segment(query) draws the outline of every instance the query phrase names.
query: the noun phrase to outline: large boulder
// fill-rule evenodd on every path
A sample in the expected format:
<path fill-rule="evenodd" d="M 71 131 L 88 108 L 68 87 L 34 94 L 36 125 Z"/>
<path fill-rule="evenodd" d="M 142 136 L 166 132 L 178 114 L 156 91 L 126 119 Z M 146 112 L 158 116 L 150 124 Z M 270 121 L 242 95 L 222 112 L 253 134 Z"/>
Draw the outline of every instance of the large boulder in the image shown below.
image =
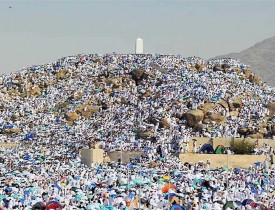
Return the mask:
<path fill-rule="evenodd" d="M 249 80 L 251 83 L 254 83 L 259 85 L 263 83 L 263 82 L 260 76 L 251 74 L 250 73 Z"/>
<path fill-rule="evenodd" d="M 150 97 L 152 95 L 152 91 L 148 90 L 146 90 L 146 91 L 143 95 L 143 97 Z"/>
<path fill-rule="evenodd" d="M 93 62 L 95 63 L 102 64 L 104 63 L 104 59 L 101 57 L 96 57 L 98 58 L 93 58 Z"/>
<path fill-rule="evenodd" d="M 29 93 L 32 95 L 40 95 L 41 93 L 41 88 L 37 86 L 35 86 L 33 87 L 29 90 Z"/>
<path fill-rule="evenodd" d="M 121 84 L 118 78 L 110 78 L 109 81 L 109 83 L 111 83 L 113 88 L 118 88 L 122 85 Z"/>
<path fill-rule="evenodd" d="M 246 136 L 249 132 L 249 128 L 240 128 L 238 131 L 239 134 Z"/>
<path fill-rule="evenodd" d="M 10 129 L 6 129 L 2 132 L 5 134 L 11 134 L 20 133 L 21 131 L 21 129 L 19 128 L 12 128 Z"/>
<path fill-rule="evenodd" d="M 93 114 L 97 112 L 102 107 L 100 106 L 93 106 L 85 104 L 81 104 L 83 105 L 79 105 L 76 109 L 76 113 L 81 115 L 82 116 L 87 119 L 88 118 Z"/>
<path fill-rule="evenodd" d="M 229 69 L 230 68 L 230 64 L 225 63 L 220 66 L 224 69 Z"/>
<path fill-rule="evenodd" d="M 150 162 L 148 168 L 155 168 L 159 166 L 160 164 L 154 161 L 152 162 Z"/>
<path fill-rule="evenodd" d="M 151 124 L 154 124 L 155 125 L 159 122 L 158 119 L 157 119 L 154 117 L 150 117 L 146 120 Z"/>
<path fill-rule="evenodd" d="M 229 107 L 228 103 L 226 103 L 228 102 L 223 99 L 220 100 L 216 103 L 220 105 L 224 108 L 227 109 L 229 108 Z"/>
<path fill-rule="evenodd" d="M 145 77 L 149 77 L 154 78 L 156 77 L 156 75 L 149 71 L 145 71 L 144 74 Z"/>
<path fill-rule="evenodd" d="M 234 67 L 232 70 L 238 74 L 240 74 L 242 71 L 243 70 L 237 67 Z"/>
<path fill-rule="evenodd" d="M 268 109 L 270 113 L 269 114 L 270 118 L 271 117 L 275 115 L 275 100 L 274 102 L 270 102 L 267 106 Z"/>
<path fill-rule="evenodd" d="M 218 124 L 224 124 L 226 120 L 226 118 L 219 113 L 208 112 L 207 114 L 206 112 L 205 119 L 210 119 L 208 120 L 214 121 Z"/>
<path fill-rule="evenodd" d="M 79 117 L 79 116 L 76 112 L 72 111 L 65 114 L 65 116 L 66 120 L 69 121 L 74 121 L 78 119 Z"/>
<path fill-rule="evenodd" d="M 252 134 L 248 135 L 248 138 L 259 139 L 263 139 L 263 134 L 261 133 L 255 133 L 257 134 Z"/>
<path fill-rule="evenodd" d="M 68 77 L 68 75 L 66 75 L 67 71 L 66 69 L 64 69 L 60 70 L 56 75 L 56 78 L 57 80 L 62 79 L 64 79 Z"/>
<path fill-rule="evenodd" d="M 154 132 L 150 130 L 145 131 L 137 130 L 137 137 L 143 139 L 148 139 L 152 137 L 154 133 Z"/>
<path fill-rule="evenodd" d="M 140 69 L 136 69 L 132 71 L 131 74 L 132 74 L 132 78 L 136 81 L 143 79 L 143 78 L 145 71 L 145 70 Z"/>
<path fill-rule="evenodd" d="M 202 132 L 203 128 L 203 124 L 196 124 L 193 128 L 193 132 Z"/>
<path fill-rule="evenodd" d="M 230 114 L 230 116 L 238 117 L 239 113 L 238 111 L 231 111 Z"/>
<path fill-rule="evenodd" d="M 213 111 L 213 110 L 215 106 L 215 104 L 213 103 L 205 103 L 202 107 L 198 108 L 201 110 L 205 113 Z"/>
<path fill-rule="evenodd" d="M 245 69 L 247 70 L 244 70 L 245 77 L 248 79 L 249 79 L 251 74 L 252 74 L 252 71 L 249 69 Z"/>
<path fill-rule="evenodd" d="M 200 71 L 204 68 L 207 67 L 203 64 L 198 64 L 198 62 L 195 66 L 195 68 L 199 71 Z"/>
<path fill-rule="evenodd" d="M 160 127 L 163 128 L 168 129 L 170 126 L 168 120 L 166 118 L 162 118 L 160 121 Z"/>
<path fill-rule="evenodd" d="M 75 100 L 79 100 L 83 97 L 83 93 L 82 92 L 78 92 L 74 94 L 73 93 L 72 98 Z"/>
<path fill-rule="evenodd" d="M 193 110 L 189 111 L 182 116 L 187 120 L 187 122 L 188 126 L 193 127 L 201 121 L 202 121 L 204 117 L 204 112 L 202 110 L 196 109 L 198 110 Z"/>
<path fill-rule="evenodd" d="M 241 108 L 243 105 L 243 103 L 240 97 L 238 97 L 231 99 L 229 102 L 229 107 L 230 111 L 236 111 L 237 108 Z"/>
<path fill-rule="evenodd" d="M 11 119 L 13 122 L 18 120 L 19 119 L 19 115 L 17 114 L 12 114 L 11 117 Z"/>
<path fill-rule="evenodd" d="M 224 70 L 221 65 L 217 65 L 213 67 L 213 71 L 223 71 Z"/>

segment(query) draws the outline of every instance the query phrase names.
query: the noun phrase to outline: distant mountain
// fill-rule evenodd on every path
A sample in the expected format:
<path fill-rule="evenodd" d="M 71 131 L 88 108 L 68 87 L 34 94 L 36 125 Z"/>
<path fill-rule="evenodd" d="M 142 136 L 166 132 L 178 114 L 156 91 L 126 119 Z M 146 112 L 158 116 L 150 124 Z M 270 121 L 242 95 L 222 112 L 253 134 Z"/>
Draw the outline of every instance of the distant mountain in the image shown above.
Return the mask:
<path fill-rule="evenodd" d="M 262 77 L 263 81 L 267 82 L 271 86 L 275 87 L 275 36 L 274 36 L 256 44 L 253 46 L 239 53 L 233 53 L 215 57 L 218 58 L 229 58 L 240 59 L 241 62 L 250 65 L 253 72 L 257 74 Z"/>

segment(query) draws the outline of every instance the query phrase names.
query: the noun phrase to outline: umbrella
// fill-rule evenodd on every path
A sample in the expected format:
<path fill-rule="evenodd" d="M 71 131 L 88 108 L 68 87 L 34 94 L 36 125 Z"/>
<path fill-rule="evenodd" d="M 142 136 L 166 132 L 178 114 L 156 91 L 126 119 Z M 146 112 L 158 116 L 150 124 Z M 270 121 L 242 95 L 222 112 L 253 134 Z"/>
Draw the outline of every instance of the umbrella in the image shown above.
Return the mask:
<path fill-rule="evenodd" d="M 249 205 L 253 208 L 259 207 L 259 209 L 264 210 L 268 209 L 266 208 L 268 207 L 264 206 L 265 205 L 261 203 L 251 202 Z"/>
<path fill-rule="evenodd" d="M 36 203 L 32 206 L 32 210 L 45 210 L 46 208 L 46 204 L 43 202 L 38 202 Z"/>
<path fill-rule="evenodd" d="M 251 199 L 245 199 L 242 203 L 243 206 L 245 206 L 253 202 L 253 200 Z"/>
<path fill-rule="evenodd" d="M 167 193 L 169 194 L 165 195 L 164 199 L 168 200 L 169 197 L 169 199 L 172 198 L 174 196 L 178 195 L 174 193 Z"/>
<path fill-rule="evenodd" d="M 182 206 L 178 205 L 171 205 L 173 206 L 169 209 L 172 210 L 185 210 Z"/>
<path fill-rule="evenodd" d="M 55 201 L 51 201 L 49 202 L 48 202 L 45 210 L 62 210 L 62 206 L 57 202 Z"/>
<path fill-rule="evenodd" d="M 96 203 L 92 203 L 94 204 L 88 204 L 90 205 L 86 206 L 86 210 L 98 210 L 105 209 L 105 208 L 102 204 Z"/>
<path fill-rule="evenodd" d="M 92 199 L 93 197 L 93 195 L 92 194 L 88 194 L 87 197 L 88 199 Z"/>
<path fill-rule="evenodd" d="M 4 200 L 5 198 L 5 196 L 1 195 L 0 196 L 0 201 Z"/>
<path fill-rule="evenodd" d="M 166 193 L 170 190 L 168 189 L 175 189 L 176 188 L 175 185 L 171 184 L 165 184 L 162 189 L 163 194 L 164 193 Z"/>
<path fill-rule="evenodd" d="M 81 200 L 83 196 L 81 194 L 77 194 L 75 197 L 76 200 Z"/>
<path fill-rule="evenodd" d="M 114 210 L 116 209 L 112 206 L 106 206 L 106 209 L 109 210 Z"/>
<path fill-rule="evenodd" d="M 169 181 L 170 180 L 170 176 L 163 176 L 162 180 L 163 178 L 163 181 Z"/>
<path fill-rule="evenodd" d="M 242 204 L 242 202 L 241 202 L 237 200 L 237 201 L 234 202 L 239 206 L 243 205 Z"/>
<path fill-rule="evenodd" d="M 238 169 L 238 168 L 234 170 L 234 173 L 237 174 L 241 173 L 241 169 Z"/>
<path fill-rule="evenodd" d="M 228 208 L 234 209 L 238 207 L 237 203 L 233 201 L 228 201 L 223 207 L 224 210 Z"/>
<path fill-rule="evenodd" d="M 255 162 L 254 164 L 258 166 L 261 165 L 261 162 Z"/>
<path fill-rule="evenodd" d="M 144 204 L 148 201 L 144 198 L 141 198 L 140 201 L 141 204 Z"/>

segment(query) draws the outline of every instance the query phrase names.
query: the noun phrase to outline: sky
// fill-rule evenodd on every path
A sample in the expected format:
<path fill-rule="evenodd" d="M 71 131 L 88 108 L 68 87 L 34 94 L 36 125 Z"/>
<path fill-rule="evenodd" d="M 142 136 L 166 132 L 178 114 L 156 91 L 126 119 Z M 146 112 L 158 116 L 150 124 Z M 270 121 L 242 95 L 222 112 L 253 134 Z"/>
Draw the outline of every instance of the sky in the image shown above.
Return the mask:
<path fill-rule="evenodd" d="M 211 1 L 203 0 L 199 1 L 163 0 L 101 0 L 97 1 L 89 0 L 0 0 L 0 73 L 8 73 L 29 66 L 43 64 L 54 61 L 62 57 L 84 53 L 134 53 L 136 38 L 141 37 L 144 41 L 144 53 L 172 54 L 181 55 L 185 57 L 194 56 L 199 56 L 206 59 L 220 55 L 244 50 L 258 42 L 275 35 L 275 1 L 250 0 L 234 1 Z"/>

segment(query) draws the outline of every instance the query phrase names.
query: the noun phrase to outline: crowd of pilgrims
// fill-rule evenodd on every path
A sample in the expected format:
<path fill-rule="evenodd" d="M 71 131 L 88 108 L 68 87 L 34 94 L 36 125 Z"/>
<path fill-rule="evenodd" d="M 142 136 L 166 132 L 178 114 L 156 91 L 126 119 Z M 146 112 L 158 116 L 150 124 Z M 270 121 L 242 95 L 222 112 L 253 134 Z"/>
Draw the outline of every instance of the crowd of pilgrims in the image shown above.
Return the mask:
<path fill-rule="evenodd" d="M 169 55 L 97 54 L 81 55 L 64 57 L 55 62 L 23 69 L 0 77 L 0 114 L 1 142 L 15 142 L 21 145 L 15 149 L 3 149 L 1 156 L 2 163 L 1 174 L 1 196 L 2 205 L 10 209 L 25 209 L 41 201 L 48 202 L 53 200 L 62 204 L 66 210 L 97 204 L 102 206 L 92 209 L 114 206 L 117 210 L 127 208 L 126 201 L 131 200 L 132 205 L 137 197 L 142 208 L 155 209 L 170 208 L 169 198 L 165 199 L 166 194 L 180 198 L 178 204 L 187 209 L 221 209 L 229 201 L 241 201 L 248 199 L 268 205 L 274 203 L 272 165 L 268 170 L 257 171 L 252 167 L 248 170 L 241 170 L 237 173 L 233 170 L 204 170 L 181 164 L 178 159 L 172 156 L 172 152 L 181 152 L 185 149 L 181 146 L 194 137 L 217 137 L 234 138 L 241 137 L 239 129 L 248 127 L 257 130 L 267 117 L 272 125 L 275 119 L 265 105 L 274 101 L 275 89 L 264 83 L 260 85 L 252 82 L 244 77 L 245 71 L 250 67 L 234 59 L 217 59 L 208 61 L 197 57 L 184 58 L 180 56 Z M 106 153 L 114 150 L 131 151 L 146 151 L 147 156 L 131 165 L 131 169 L 126 165 L 115 163 L 111 165 L 98 165 L 88 168 L 81 164 L 79 150 L 94 140 L 98 141 Z M 220 106 L 215 107 L 213 111 L 226 117 L 224 124 L 219 124 L 214 121 L 203 124 L 203 130 L 195 131 L 181 115 L 186 112 L 197 109 L 207 103 L 215 103 L 223 99 L 233 98 L 239 96 L 244 106 L 237 108 L 238 115 L 232 117 L 228 108 Z M 135 69 L 142 69 L 148 75 L 138 80 L 132 77 Z M 159 161 L 160 165 L 153 172 L 148 169 L 148 163 L 154 160 Z M 164 194 L 161 190 L 169 180 L 175 185 Z M 273 139 L 272 130 L 264 128 L 264 137 Z M 122 180 L 128 174 L 127 183 L 131 183 L 132 194 L 129 198 L 130 191 Z M 226 71 L 214 71 L 216 65 L 227 65 Z M 228 173 L 229 180 L 219 179 L 220 173 Z M 77 119 L 70 120 L 67 113 L 77 113 Z M 86 116 L 89 107 L 97 107 L 98 109 Z M 159 155 L 158 147 L 161 147 L 165 155 Z M 245 205 L 237 205 L 239 209 L 249 208 Z M 142 136 L 142 134 L 150 132 L 150 138 Z M 75 112 L 80 105 L 84 109 L 79 112 Z M 164 117 L 168 126 L 161 125 Z M 139 180 L 142 184 L 134 184 L 134 180 Z M 143 175 L 140 174 L 141 168 L 145 171 Z M 233 68 L 237 68 L 241 71 L 237 73 Z M 116 196 L 110 196 L 114 190 Z M 199 65 L 202 69 L 193 68 Z M 209 184 L 204 187 L 205 180 Z M 172 174 L 172 169 L 178 173 Z M 169 176 L 168 181 L 164 177 Z M 42 195 L 47 195 L 45 199 Z"/>

